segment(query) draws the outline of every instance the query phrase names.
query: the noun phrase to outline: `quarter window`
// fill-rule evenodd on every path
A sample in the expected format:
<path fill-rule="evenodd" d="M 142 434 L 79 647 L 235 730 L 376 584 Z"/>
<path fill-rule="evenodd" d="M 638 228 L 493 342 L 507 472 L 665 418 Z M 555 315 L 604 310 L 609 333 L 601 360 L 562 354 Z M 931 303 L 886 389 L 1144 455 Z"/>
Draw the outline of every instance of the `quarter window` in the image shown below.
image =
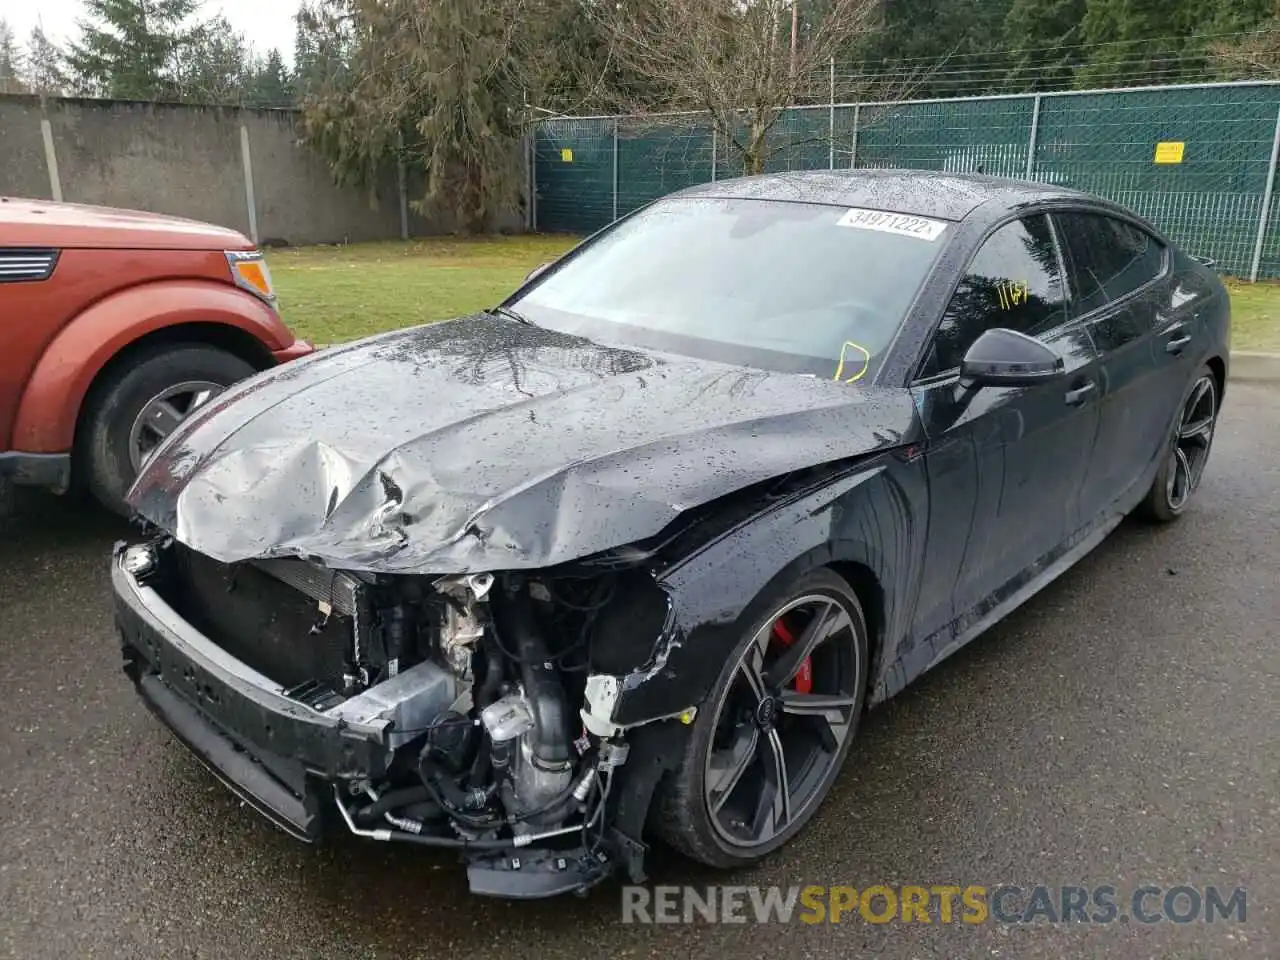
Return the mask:
<path fill-rule="evenodd" d="M 1055 215 L 1069 256 L 1075 313 L 1082 316 L 1138 289 L 1160 275 L 1164 261 L 1164 249 L 1161 243 L 1144 231 L 1122 220 L 1099 214 L 1072 213 Z"/>
<path fill-rule="evenodd" d="M 966 351 L 981 334 L 990 328 L 1007 328 L 1034 337 L 1061 324 L 1065 318 L 1065 300 L 1060 263 L 1047 218 L 1039 214 L 1006 224 L 989 237 L 972 261 L 945 310 L 920 375 L 932 376 L 958 367 Z"/>

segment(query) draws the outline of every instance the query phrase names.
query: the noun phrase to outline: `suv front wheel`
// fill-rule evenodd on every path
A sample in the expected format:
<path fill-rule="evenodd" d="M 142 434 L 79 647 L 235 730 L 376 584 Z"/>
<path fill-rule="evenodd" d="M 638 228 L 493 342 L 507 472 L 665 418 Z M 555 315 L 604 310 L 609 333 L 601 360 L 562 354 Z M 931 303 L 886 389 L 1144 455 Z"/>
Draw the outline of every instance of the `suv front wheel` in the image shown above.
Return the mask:
<path fill-rule="evenodd" d="M 127 516 L 126 494 L 146 460 L 183 419 L 229 386 L 255 373 L 255 367 L 227 351 L 208 346 L 165 344 L 134 354 L 95 386 L 87 400 L 78 459 L 88 490 L 108 509 Z"/>

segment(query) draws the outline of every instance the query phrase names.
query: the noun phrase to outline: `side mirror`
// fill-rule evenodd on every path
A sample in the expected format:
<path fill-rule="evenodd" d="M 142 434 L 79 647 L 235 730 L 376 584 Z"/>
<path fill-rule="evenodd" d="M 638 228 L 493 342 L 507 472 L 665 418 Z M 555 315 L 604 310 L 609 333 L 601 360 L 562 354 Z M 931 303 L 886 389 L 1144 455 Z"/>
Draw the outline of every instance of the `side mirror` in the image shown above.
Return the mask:
<path fill-rule="evenodd" d="M 961 362 L 960 373 L 961 384 L 965 386 L 1027 386 L 1044 382 L 1063 373 L 1065 368 L 1064 360 L 1041 342 L 1024 334 L 1003 327 L 986 330 L 972 345 Z"/>
<path fill-rule="evenodd" d="M 554 261 L 547 261 L 535 267 L 524 279 L 524 283 L 528 283 L 540 275 L 553 265 Z"/>

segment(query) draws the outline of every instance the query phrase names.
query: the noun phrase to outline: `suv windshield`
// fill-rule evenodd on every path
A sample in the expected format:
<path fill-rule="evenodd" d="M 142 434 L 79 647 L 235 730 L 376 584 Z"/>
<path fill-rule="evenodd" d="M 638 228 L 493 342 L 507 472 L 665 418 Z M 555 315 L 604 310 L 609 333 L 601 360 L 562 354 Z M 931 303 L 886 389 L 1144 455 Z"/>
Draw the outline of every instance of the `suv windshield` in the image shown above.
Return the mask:
<path fill-rule="evenodd" d="M 769 369 L 857 381 L 872 371 L 905 316 L 920 285 L 947 239 L 947 223 L 923 218 L 818 204 L 738 199 L 672 198 L 647 207 L 597 238 L 507 304 L 534 324 L 607 342 Z"/>

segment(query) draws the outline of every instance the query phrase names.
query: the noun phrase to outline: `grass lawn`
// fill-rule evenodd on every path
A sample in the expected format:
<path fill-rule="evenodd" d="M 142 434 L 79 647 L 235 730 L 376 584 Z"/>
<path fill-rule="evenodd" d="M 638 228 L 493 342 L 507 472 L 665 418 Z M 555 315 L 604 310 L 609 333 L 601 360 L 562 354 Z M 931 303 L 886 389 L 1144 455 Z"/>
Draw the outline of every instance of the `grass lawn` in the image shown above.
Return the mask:
<path fill-rule="evenodd" d="M 533 267 L 562 255 L 577 239 L 563 236 L 526 236 L 522 237 L 438 238 L 411 241 L 271 250 L 269 260 L 285 319 L 299 335 L 325 345 L 390 329 L 454 317 L 494 305 L 517 286 Z M 1228 279 L 1233 305 L 1233 349 L 1280 352 L 1280 281 L 1251 284 Z"/>
<path fill-rule="evenodd" d="M 1273 281 L 1261 282 L 1254 284 L 1228 279 L 1227 284 L 1232 300 L 1232 349 L 1244 351 L 1280 352 L 1280 283 Z"/>
<path fill-rule="evenodd" d="M 555 258 L 573 246 L 577 238 L 558 236 L 479 237 L 475 238 L 436 238 L 413 241 L 313 247 L 268 251 L 268 259 L 284 318 L 298 335 L 325 345 L 395 328 L 450 318 L 495 305 L 514 289 L 536 265 Z"/>

